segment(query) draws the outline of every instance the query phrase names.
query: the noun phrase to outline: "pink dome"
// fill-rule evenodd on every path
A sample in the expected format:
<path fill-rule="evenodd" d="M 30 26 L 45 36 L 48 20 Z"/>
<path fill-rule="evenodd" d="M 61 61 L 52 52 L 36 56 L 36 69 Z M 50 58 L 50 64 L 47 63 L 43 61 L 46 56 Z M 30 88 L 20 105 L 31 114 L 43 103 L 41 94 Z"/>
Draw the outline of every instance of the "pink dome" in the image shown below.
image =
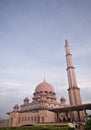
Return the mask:
<path fill-rule="evenodd" d="M 40 83 L 35 89 L 35 93 L 38 92 L 50 92 L 55 93 L 53 88 L 52 85 L 51 85 L 48 83 L 44 81 L 45 82 Z"/>
<path fill-rule="evenodd" d="M 67 100 L 63 97 L 62 96 L 60 100 L 62 101 L 63 100 Z"/>
<path fill-rule="evenodd" d="M 29 99 L 27 97 L 23 100 L 25 101 L 29 101 Z"/>
<path fill-rule="evenodd" d="M 19 108 L 19 105 L 17 104 L 13 107 L 15 108 Z"/>

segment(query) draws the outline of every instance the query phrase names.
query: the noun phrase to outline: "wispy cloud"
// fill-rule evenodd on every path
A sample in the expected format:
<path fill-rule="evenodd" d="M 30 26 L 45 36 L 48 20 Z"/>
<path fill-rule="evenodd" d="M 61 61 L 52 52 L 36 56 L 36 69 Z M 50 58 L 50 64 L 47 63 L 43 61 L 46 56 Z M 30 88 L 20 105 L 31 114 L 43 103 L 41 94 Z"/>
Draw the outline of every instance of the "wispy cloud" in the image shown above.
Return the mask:
<path fill-rule="evenodd" d="M 78 0 L 69 2 L 67 1 L 51 1 L 53 0 L 47 1 L 45 0 L 40 2 L 40 0 L 38 1 L 27 2 L 23 1 L 8 1 L 6 2 L 0 1 L 0 88 L 1 104 L 0 109 L 0 113 L 2 113 L 2 117 L 5 117 L 5 113 L 9 110 L 12 110 L 13 105 L 16 103 L 22 103 L 23 98 L 27 96 L 31 98 L 35 88 L 39 83 L 43 81 L 44 75 L 45 73 L 46 77 L 46 81 L 53 85 L 54 89 L 57 94 L 57 98 L 60 99 L 61 95 L 66 97 L 68 103 L 68 98 L 67 87 L 68 89 L 66 66 L 64 42 L 65 38 L 68 38 L 69 42 L 70 42 L 71 52 L 73 56 L 73 63 L 76 68 L 76 72 L 78 84 L 81 89 L 82 96 L 84 101 L 90 101 L 91 97 L 89 92 L 90 90 L 91 80 L 90 82 L 91 72 L 90 68 L 91 66 L 91 42 L 90 44 L 91 38 L 90 36 L 91 32 L 91 9 L 90 4 L 91 6 L 91 0 L 81 2 Z"/>
<path fill-rule="evenodd" d="M 89 57 L 91 54 L 91 45 L 89 40 L 89 42 L 87 41 L 89 43 L 84 44 L 86 43 L 76 44 L 78 45 L 73 45 L 73 51 L 72 49 L 74 56 L 74 58 L 77 58 L 82 57 L 83 58 L 87 56 Z"/>

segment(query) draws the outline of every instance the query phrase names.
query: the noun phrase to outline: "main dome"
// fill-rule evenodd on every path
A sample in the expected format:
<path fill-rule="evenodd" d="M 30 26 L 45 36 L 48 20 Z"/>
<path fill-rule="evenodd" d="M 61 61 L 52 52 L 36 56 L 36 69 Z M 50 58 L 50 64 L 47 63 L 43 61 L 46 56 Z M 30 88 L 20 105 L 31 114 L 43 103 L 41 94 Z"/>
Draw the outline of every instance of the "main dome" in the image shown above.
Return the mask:
<path fill-rule="evenodd" d="M 52 85 L 51 85 L 48 83 L 44 81 L 45 82 L 40 83 L 35 89 L 35 93 L 40 92 L 44 92 L 42 91 L 46 92 L 50 92 L 55 93 L 53 88 Z"/>

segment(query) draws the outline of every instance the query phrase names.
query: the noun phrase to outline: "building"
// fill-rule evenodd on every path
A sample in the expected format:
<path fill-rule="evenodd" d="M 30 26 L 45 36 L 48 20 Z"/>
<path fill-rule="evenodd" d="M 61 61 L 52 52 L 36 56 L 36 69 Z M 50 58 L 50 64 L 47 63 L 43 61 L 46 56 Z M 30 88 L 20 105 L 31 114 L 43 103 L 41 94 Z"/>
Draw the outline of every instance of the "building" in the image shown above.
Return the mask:
<path fill-rule="evenodd" d="M 77 109 L 80 104 L 81 106 L 82 104 L 82 102 L 80 93 L 80 89 L 78 86 L 76 78 L 75 69 L 72 62 L 72 56 L 70 52 L 70 48 L 69 44 L 67 40 L 65 40 L 66 57 L 67 65 L 67 70 L 68 82 L 69 86 L 68 90 L 70 105 L 66 104 L 66 99 L 63 97 L 62 96 L 59 103 L 56 99 L 56 94 L 54 90 L 53 86 L 46 82 L 45 80 L 36 87 L 34 92 L 33 95 L 32 102 L 29 102 L 29 98 L 26 97 L 23 101 L 23 103 L 20 107 L 17 103 L 13 108 L 13 110 L 12 112 L 8 112 L 9 116 L 9 126 L 18 126 L 29 125 L 33 125 L 47 123 L 53 123 L 67 121 L 79 121 L 80 118 L 80 121 L 84 121 L 85 119 L 85 114 L 83 109 L 79 109 L 78 108 L 76 112 L 76 109 L 73 109 L 75 105 Z M 60 112 L 57 112 L 58 111 Z"/>
<path fill-rule="evenodd" d="M 80 92 L 80 88 L 78 87 L 75 71 L 75 67 L 73 66 L 72 59 L 72 54 L 70 52 L 70 47 L 67 40 L 65 40 L 65 44 L 66 54 L 67 67 L 66 71 L 67 69 L 68 82 L 69 86 L 68 90 L 70 105 L 72 106 L 81 105 L 82 103 Z M 73 112 L 72 114 L 73 120 L 78 121 L 79 117 L 78 117 L 80 114 L 80 118 L 83 122 L 85 114 L 82 110 L 78 115 L 77 112 Z"/>
<path fill-rule="evenodd" d="M 29 102 L 29 99 L 27 97 L 23 100 L 23 104 L 22 104 L 19 109 L 19 105 L 17 103 L 13 108 L 13 112 L 10 112 L 9 115 L 10 117 L 9 126 L 14 126 L 29 125 L 33 125 L 37 123 L 37 124 L 40 123 L 48 123 L 52 122 L 50 123 L 56 122 L 57 118 L 55 113 L 51 111 L 47 110 L 49 109 L 58 108 L 69 106 L 66 103 L 66 101 L 64 97 L 63 96 L 60 100 L 60 102 L 57 102 L 56 98 L 55 94 L 56 95 L 52 86 L 44 80 L 43 82 L 38 85 L 35 89 L 32 100 L 32 102 Z M 65 116 L 63 113 L 61 119 L 64 120 Z"/>
<path fill-rule="evenodd" d="M 7 127 L 8 125 L 9 120 L 5 119 L 1 119 L 0 117 L 0 127 Z"/>

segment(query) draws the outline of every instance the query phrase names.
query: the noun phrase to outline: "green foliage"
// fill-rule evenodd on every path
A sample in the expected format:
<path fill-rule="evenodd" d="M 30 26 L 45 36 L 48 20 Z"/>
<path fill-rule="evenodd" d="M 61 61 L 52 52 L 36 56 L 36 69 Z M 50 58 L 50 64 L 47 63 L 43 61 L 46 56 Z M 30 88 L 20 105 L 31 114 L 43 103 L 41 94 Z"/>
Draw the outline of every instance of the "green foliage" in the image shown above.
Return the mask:
<path fill-rule="evenodd" d="M 89 120 L 88 118 L 87 124 L 86 122 L 85 130 L 91 130 L 91 118 Z"/>
<path fill-rule="evenodd" d="M 20 127 L 6 127 L 0 128 L 0 130 L 74 130 L 74 128 L 70 128 L 66 126 L 62 127 L 64 126 L 24 126 Z"/>

